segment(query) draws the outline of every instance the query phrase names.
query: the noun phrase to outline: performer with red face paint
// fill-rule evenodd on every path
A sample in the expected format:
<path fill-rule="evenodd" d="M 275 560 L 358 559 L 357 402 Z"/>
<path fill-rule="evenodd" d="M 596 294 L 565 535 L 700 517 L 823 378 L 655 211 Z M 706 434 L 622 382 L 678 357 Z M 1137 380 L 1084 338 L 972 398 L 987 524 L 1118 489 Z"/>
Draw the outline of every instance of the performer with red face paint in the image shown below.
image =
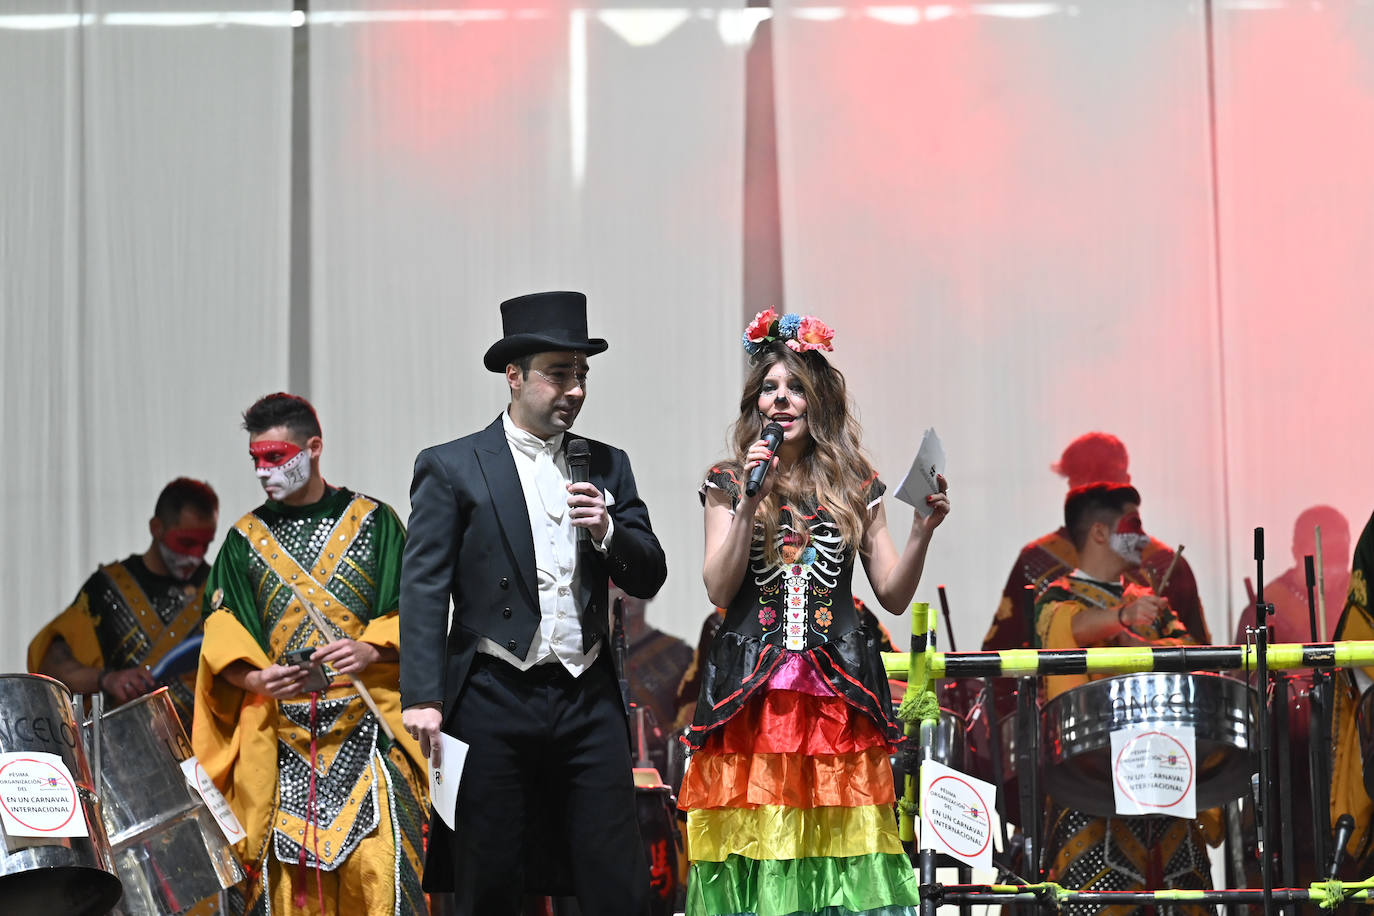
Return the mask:
<path fill-rule="evenodd" d="M 244 413 L 249 455 L 268 501 L 235 522 L 209 576 L 192 745 L 200 761 L 223 792 L 248 835 L 236 848 L 250 875 L 244 891 L 248 914 L 415 914 L 427 909 L 419 884 L 426 783 L 418 745 L 402 730 L 398 691 L 399 585 L 405 531 L 391 507 L 377 500 L 327 483 L 321 474 L 322 434 L 314 409 L 303 398 L 281 393 L 263 397 Z M 355 682 L 369 693 L 386 724 L 373 711 Z M 303 605 L 300 594 L 319 612 L 315 620 Z M 303 664 L 294 655 L 310 652 Z"/>
<path fill-rule="evenodd" d="M 1065 504 L 1065 526 L 1079 558 L 1077 568 L 1049 584 L 1036 602 L 1036 648 L 1071 649 L 1105 646 L 1174 645 L 1196 643 L 1167 600 L 1125 578 L 1125 573 L 1140 566 L 1142 550 L 1151 542 L 1141 523 L 1139 493 L 1129 485 L 1100 483 L 1071 489 Z M 1154 816 L 1102 818 L 1055 806 L 1051 812 L 1046 850 L 1053 880 L 1075 890 L 1211 889 L 1211 873 L 1206 845 L 1220 841 L 1220 821 L 1215 812 L 1202 812 L 1198 820 Z M 1095 678 L 1087 674 L 1046 677 L 1047 700 Z M 1211 914 L 1211 907 L 1179 906 L 1178 914 Z M 1069 907 L 1070 914 L 1096 913 L 1099 907 Z"/>
<path fill-rule="evenodd" d="M 1036 598 L 1052 582 L 1078 566 L 1078 554 L 1068 530 L 1062 527 L 1024 545 L 1008 575 L 999 604 L 982 644 L 983 651 L 1030 647 L 1030 625 L 1026 619 L 1030 603 L 1026 594 L 1030 585 Z M 1151 537 L 1142 547 L 1139 561 L 1124 573 L 1127 582 L 1153 589 L 1169 573 L 1163 594 L 1193 639 L 1199 644 L 1209 644 L 1211 640 L 1198 592 L 1196 579 L 1187 559 L 1160 540 Z M 1128 451 L 1120 439 L 1105 432 L 1090 432 L 1073 439 L 1050 469 L 1066 478 L 1070 490 L 1098 482 L 1127 485 L 1131 482 Z M 1000 678 L 993 686 L 998 716 L 1009 715 L 1015 709 L 1013 680 Z M 978 750 L 982 775 L 991 776 L 985 756 Z"/>
<path fill-rule="evenodd" d="M 1037 595 L 1051 582 L 1075 568 L 1079 558 L 1068 531 L 1062 527 L 1024 546 L 1008 576 L 1000 602 L 981 647 L 985 651 L 1028 647 L 1030 630 L 1024 617 L 1028 606 L 1025 595 L 1027 585 L 1033 586 Z M 1184 557 L 1175 558 L 1174 550 L 1162 541 L 1151 538 L 1143 545 L 1139 560 L 1124 573 L 1128 582 L 1153 588 L 1172 566 L 1164 594 L 1191 636 L 1201 645 L 1211 642 L 1192 569 Z M 1115 436 L 1101 432 L 1091 432 L 1074 439 L 1051 469 L 1067 478 L 1070 490 L 1094 483 L 1131 484 L 1126 446 Z"/>
<path fill-rule="evenodd" d="M 145 552 L 100 567 L 83 585 L 74 602 L 35 637 L 28 649 L 28 670 L 56 678 L 78 693 L 103 692 L 118 705 L 166 685 L 184 726 L 190 731 L 197 656 L 201 639 L 200 598 L 209 569 L 203 558 L 216 533 L 218 500 L 209 484 L 183 477 L 170 482 L 160 493 L 149 526 L 152 542 Z"/>

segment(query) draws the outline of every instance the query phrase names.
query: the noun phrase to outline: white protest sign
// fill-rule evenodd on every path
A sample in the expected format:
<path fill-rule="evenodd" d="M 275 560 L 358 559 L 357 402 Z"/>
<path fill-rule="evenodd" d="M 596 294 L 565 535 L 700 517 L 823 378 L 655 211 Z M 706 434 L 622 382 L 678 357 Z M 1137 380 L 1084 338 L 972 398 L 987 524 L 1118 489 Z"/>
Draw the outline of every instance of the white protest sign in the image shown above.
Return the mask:
<path fill-rule="evenodd" d="M 90 834 L 82 811 L 75 781 L 62 758 L 55 754 L 39 752 L 10 752 L 0 754 L 0 819 L 7 835 L 19 837 L 84 837 Z"/>
<path fill-rule="evenodd" d="M 1116 812 L 1120 815 L 1163 814 L 1190 819 L 1196 817 L 1196 773 L 1195 734 L 1192 726 L 1168 726 L 1152 725 L 1115 730 L 1111 734 L 1112 773 Z"/>
<path fill-rule="evenodd" d="M 233 844 L 244 838 L 246 833 L 224 797 L 197 758 L 193 756 L 183 760 L 180 764 L 188 784 L 203 800 L 229 842 Z"/>
<path fill-rule="evenodd" d="M 995 786 L 934 761 L 924 761 L 921 768 L 922 787 L 921 798 L 921 847 L 945 853 L 977 868 L 992 868 L 992 808 L 995 797 Z"/>

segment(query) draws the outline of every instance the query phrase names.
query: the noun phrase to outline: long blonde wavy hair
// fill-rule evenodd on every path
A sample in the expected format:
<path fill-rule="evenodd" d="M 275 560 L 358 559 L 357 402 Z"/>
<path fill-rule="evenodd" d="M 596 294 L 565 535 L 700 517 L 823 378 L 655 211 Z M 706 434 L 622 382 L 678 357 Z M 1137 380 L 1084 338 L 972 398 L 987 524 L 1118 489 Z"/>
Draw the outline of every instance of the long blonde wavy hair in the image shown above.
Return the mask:
<path fill-rule="evenodd" d="M 843 374 L 818 351 L 796 352 L 776 342 L 755 356 L 743 388 L 738 415 L 726 443 L 734 456 L 716 467 L 729 468 L 742 482 L 744 458 L 750 446 L 761 438 L 764 422 L 757 405 L 766 374 L 779 362 L 800 382 L 807 401 L 806 414 L 811 443 L 787 475 L 775 479 L 772 493 L 759 505 L 755 515 L 755 529 L 762 534 L 766 560 L 770 565 L 780 562 L 776 543 L 781 505 L 792 506 L 792 527 L 801 535 L 809 529 L 804 515 L 824 506 L 847 544 L 860 551 L 866 526 L 868 485 L 876 474 L 861 445 L 861 427 L 852 410 Z"/>

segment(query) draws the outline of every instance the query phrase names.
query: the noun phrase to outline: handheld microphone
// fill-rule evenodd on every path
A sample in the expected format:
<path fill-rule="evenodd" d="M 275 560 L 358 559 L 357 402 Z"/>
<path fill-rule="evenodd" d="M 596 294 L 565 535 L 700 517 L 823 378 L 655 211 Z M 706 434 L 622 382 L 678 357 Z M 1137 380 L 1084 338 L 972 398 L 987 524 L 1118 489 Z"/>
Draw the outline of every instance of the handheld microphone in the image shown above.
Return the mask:
<path fill-rule="evenodd" d="M 1330 880 L 1335 880 L 1342 866 L 1347 844 L 1353 832 L 1355 825 L 1353 818 L 1350 814 L 1344 813 L 1336 820 L 1333 853 L 1330 863 L 1328 875 Z"/>
<path fill-rule="evenodd" d="M 590 451 L 587 442 L 584 438 L 572 438 L 566 444 L 566 457 L 568 465 L 570 478 L 572 483 L 588 483 Z M 584 527 L 577 527 L 577 540 L 579 544 L 589 542 L 590 536 L 589 530 Z"/>
<path fill-rule="evenodd" d="M 770 422 L 763 430 L 762 438 L 767 443 L 770 453 L 770 458 L 763 461 L 751 470 L 745 489 L 746 496 L 753 498 L 758 493 L 771 466 L 772 462 L 771 454 L 775 452 L 783 439 L 785 434 L 781 425 L 775 422 Z"/>

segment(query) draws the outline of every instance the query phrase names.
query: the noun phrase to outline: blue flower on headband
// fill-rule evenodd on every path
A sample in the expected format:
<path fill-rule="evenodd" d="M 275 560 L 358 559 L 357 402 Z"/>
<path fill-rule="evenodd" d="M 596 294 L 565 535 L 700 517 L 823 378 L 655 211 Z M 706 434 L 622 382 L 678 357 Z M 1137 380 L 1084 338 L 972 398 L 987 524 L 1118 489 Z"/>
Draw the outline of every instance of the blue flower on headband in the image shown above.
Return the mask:
<path fill-rule="evenodd" d="M 832 351 L 833 331 L 818 318 L 790 313 L 780 316 L 772 308 L 757 314 L 743 334 L 742 343 L 749 356 L 757 356 L 771 342 L 780 342 L 796 352 L 811 350 Z"/>

